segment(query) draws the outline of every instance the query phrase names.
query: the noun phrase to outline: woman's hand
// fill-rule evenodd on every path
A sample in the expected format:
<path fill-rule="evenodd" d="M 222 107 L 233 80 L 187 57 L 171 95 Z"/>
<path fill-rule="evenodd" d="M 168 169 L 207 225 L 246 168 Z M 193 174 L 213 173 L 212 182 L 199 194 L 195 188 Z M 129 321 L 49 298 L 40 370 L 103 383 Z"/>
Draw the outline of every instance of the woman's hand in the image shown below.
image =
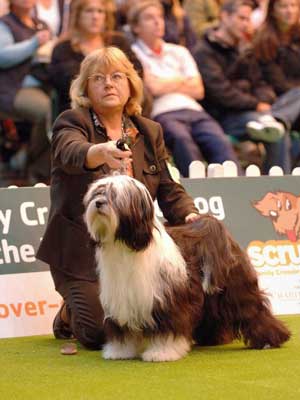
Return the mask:
<path fill-rule="evenodd" d="M 105 163 L 112 169 L 119 169 L 123 167 L 123 161 L 130 162 L 130 158 L 132 154 L 130 150 L 122 151 L 116 147 L 116 141 L 111 141 L 104 143 L 96 144 L 90 147 L 87 153 L 85 166 L 89 169 L 93 169 Z"/>
<path fill-rule="evenodd" d="M 185 223 L 191 223 L 195 221 L 201 217 L 201 215 L 196 213 L 192 213 L 188 214 L 185 218 Z"/>

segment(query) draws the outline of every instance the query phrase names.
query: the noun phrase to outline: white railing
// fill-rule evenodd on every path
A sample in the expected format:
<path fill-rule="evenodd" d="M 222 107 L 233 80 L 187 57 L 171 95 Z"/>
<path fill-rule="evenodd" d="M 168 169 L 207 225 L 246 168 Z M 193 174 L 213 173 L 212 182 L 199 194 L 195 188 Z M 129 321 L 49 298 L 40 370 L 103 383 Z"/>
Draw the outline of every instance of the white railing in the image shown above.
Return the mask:
<path fill-rule="evenodd" d="M 238 177 L 238 172 L 236 164 L 232 161 L 226 161 L 222 164 L 209 164 L 206 169 L 205 164 L 201 161 L 193 161 L 189 167 L 189 178 L 207 178 L 216 177 Z M 261 172 L 258 166 L 254 165 L 249 165 L 245 171 L 245 175 L 249 177 L 254 177 L 261 176 Z M 283 176 L 284 173 L 281 167 L 277 166 L 273 166 L 269 171 L 269 176 Z M 291 174 L 300 176 L 300 166 L 293 169 Z"/>
<path fill-rule="evenodd" d="M 189 167 L 189 179 L 198 178 L 207 178 L 230 177 L 238 177 L 238 172 L 236 164 L 232 161 L 226 161 L 221 164 L 214 163 L 207 165 L 201 161 L 196 160 L 191 163 Z M 245 171 L 245 176 L 250 177 L 256 177 L 261 176 L 261 171 L 257 165 L 249 165 Z M 273 166 L 269 171 L 269 176 L 284 176 L 284 173 L 281 167 L 277 166 Z M 170 166 L 170 171 L 173 178 L 178 182 L 180 178 L 180 174 L 177 168 L 173 166 Z M 300 167 L 295 167 L 291 173 L 291 175 L 300 176 Z M 46 187 L 47 185 L 43 183 L 38 183 L 33 186 L 36 187 Z M 6 188 L 19 188 L 15 185 L 11 185 Z"/>

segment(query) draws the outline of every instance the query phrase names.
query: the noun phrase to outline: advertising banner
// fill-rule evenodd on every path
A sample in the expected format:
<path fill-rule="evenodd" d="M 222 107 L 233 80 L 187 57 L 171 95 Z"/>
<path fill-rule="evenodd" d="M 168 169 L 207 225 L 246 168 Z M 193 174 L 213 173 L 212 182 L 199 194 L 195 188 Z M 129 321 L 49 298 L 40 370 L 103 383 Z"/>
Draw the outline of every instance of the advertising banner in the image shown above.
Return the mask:
<path fill-rule="evenodd" d="M 218 219 L 224 222 L 232 235 L 246 251 L 259 276 L 259 284 L 268 294 L 275 314 L 300 314 L 300 181 L 300 177 L 292 176 L 277 177 L 261 176 L 263 177 L 227 178 L 217 178 L 198 180 L 190 179 L 183 180 L 184 187 L 193 197 L 200 212 L 209 212 Z"/>

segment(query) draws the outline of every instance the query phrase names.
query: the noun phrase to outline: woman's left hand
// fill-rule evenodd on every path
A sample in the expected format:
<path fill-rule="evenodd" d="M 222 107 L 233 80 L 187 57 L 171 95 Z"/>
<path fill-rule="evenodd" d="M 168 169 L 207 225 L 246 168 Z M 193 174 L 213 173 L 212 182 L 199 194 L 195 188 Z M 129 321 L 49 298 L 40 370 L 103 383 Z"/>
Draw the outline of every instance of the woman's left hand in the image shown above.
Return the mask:
<path fill-rule="evenodd" d="M 185 218 L 185 223 L 191 223 L 195 221 L 201 217 L 201 215 L 196 213 L 192 213 L 188 214 Z"/>

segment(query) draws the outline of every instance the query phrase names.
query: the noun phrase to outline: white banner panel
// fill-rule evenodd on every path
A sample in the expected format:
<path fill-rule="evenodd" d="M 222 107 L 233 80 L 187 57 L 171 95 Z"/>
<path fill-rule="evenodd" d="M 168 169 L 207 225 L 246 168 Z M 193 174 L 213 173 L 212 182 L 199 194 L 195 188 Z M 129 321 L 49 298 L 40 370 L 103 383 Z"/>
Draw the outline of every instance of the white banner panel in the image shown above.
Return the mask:
<path fill-rule="evenodd" d="M 47 334 L 52 333 L 52 322 L 60 306 L 62 300 L 59 294 L 55 291 L 52 279 L 49 271 L 44 272 L 26 273 L 16 274 L 0 275 L 0 338 L 28 336 L 34 335 Z"/>
<path fill-rule="evenodd" d="M 260 286 L 269 295 L 274 313 L 279 314 L 300 314 L 300 246 L 299 241 L 295 242 L 284 240 L 270 240 L 265 242 L 259 241 L 253 241 L 249 243 L 247 250 L 250 259 L 258 274 Z"/>

